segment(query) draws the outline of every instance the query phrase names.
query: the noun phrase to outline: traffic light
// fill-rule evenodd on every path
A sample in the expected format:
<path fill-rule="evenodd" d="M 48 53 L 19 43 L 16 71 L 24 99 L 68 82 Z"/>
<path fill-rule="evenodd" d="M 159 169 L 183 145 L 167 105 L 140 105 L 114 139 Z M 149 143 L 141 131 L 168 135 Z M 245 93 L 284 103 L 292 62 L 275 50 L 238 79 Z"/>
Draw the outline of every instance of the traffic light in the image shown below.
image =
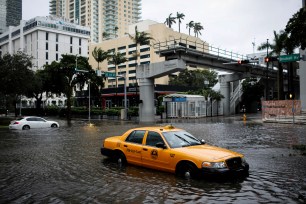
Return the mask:
<path fill-rule="evenodd" d="M 238 60 L 238 64 L 246 64 L 250 63 L 250 60 Z"/>
<path fill-rule="evenodd" d="M 265 57 L 265 61 L 266 63 L 269 62 L 278 61 L 278 58 L 276 57 Z"/>

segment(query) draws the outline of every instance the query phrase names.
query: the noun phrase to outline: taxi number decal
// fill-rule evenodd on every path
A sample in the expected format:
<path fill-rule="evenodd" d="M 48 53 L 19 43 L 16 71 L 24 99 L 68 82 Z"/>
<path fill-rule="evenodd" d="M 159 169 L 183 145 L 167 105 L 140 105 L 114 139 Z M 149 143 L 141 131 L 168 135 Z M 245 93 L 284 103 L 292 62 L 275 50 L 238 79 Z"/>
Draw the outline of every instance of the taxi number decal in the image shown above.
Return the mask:
<path fill-rule="evenodd" d="M 151 155 L 152 159 L 157 159 L 158 157 L 158 151 L 154 149 L 151 151 Z"/>
<path fill-rule="evenodd" d="M 127 152 L 136 153 L 140 154 L 142 152 L 138 150 L 129 149 L 128 147 Z"/>
<path fill-rule="evenodd" d="M 119 147 L 121 146 L 121 143 L 119 141 L 116 146 Z"/>
<path fill-rule="evenodd" d="M 170 157 L 175 157 L 175 154 L 170 154 Z"/>

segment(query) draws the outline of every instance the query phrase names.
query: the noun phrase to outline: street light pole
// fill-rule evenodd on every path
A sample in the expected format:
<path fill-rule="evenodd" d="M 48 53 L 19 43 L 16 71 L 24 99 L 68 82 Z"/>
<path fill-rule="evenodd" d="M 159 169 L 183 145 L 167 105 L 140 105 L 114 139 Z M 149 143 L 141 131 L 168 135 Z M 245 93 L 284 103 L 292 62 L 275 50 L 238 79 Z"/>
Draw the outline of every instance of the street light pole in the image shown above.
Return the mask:
<path fill-rule="evenodd" d="M 89 97 L 89 109 L 88 116 L 89 124 L 91 124 L 91 120 L 90 122 L 91 118 L 91 112 L 90 114 L 91 110 L 91 106 L 90 108 L 91 104 L 90 99 L 91 94 L 90 91 L 90 78 L 88 82 Z"/>
<path fill-rule="evenodd" d="M 265 98 L 267 102 L 268 99 L 268 61 L 266 61 L 266 97 Z M 267 39 L 267 44 L 266 45 L 267 49 L 267 53 L 266 58 L 268 58 L 268 53 L 269 41 L 268 43 L 269 39 Z"/>
<path fill-rule="evenodd" d="M 127 89 L 126 91 L 127 87 L 127 81 L 126 74 L 124 74 L 124 120 L 127 120 Z"/>
<path fill-rule="evenodd" d="M 294 112 L 294 101 L 293 96 L 291 93 L 289 96 L 292 101 L 292 107 L 293 121 L 293 125 L 295 123 Z"/>

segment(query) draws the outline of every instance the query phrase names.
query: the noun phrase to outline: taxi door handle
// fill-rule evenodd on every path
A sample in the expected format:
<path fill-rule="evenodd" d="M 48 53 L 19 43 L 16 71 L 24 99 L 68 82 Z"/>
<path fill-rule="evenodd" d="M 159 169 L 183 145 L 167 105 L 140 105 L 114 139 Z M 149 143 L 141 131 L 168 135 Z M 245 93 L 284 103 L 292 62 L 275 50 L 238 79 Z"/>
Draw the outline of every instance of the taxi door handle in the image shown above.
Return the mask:
<path fill-rule="evenodd" d="M 124 145 L 124 147 L 129 147 L 126 145 Z"/>
<path fill-rule="evenodd" d="M 143 148 L 144 152 L 145 151 L 149 150 L 147 148 Z"/>

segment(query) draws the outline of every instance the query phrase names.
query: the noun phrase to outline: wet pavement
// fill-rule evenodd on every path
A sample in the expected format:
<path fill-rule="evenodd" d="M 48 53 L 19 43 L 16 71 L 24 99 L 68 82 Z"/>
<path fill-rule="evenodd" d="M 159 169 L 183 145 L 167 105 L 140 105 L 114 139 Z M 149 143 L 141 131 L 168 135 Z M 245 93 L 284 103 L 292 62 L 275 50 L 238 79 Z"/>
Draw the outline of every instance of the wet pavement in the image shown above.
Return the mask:
<path fill-rule="evenodd" d="M 131 128 L 144 125 L 132 122 L 101 120 L 94 120 L 94 127 L 89 127 L 86 121 L 76 120 L 69 124 L 63 120 L 59 120 L 61 127 L 57 129 L 31 130 L 25 131 L 11 131 L 7 129 L 0 129 L 0 203 L 306 203 L 306 156 L 301 155 L 301 151 L 293 149 L 293 145 L 306 145 L 306 125 L 261 123 L 256 116 L 250 116 L 246 122 L 242 121 L 240 116 L 235 117 L 219 117 L 200 119 L 178 119 L 158 121 L 158 125 L 170 124 L 185 129 L 197 137 L 205 139 L 207 143 L 231 149 L 245 154 L 247 160 L 250 165 L 250 175 L 244 179 L 235 179 L 227 181 L 189 180 L 182 179 L 171 174 L 129 165 L 122 169 L 100 155 L 101 142 L 104 138 L 115 135 L 119 135 Z"/>

